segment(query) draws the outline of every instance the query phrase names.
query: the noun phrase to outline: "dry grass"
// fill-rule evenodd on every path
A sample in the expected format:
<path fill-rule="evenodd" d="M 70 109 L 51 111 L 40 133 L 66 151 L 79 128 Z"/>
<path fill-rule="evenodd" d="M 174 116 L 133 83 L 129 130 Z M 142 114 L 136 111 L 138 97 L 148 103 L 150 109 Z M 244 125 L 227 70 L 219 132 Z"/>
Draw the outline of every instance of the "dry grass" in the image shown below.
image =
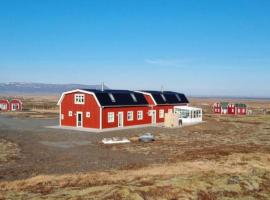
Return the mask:
<path fill-rule="evenodd" d="M 45 198 L 56 199 L 64 196 L 65 198 L 78 199 L 82 198 L 89 199 L 157 199 L 221 199 L 229 197 L 240 199 L 248 196 L 257 199 L 265 197 L 270 198 L 269 194 L 270 190 L 267 186 L 270 181 L 270 154 L 259 154 L 235 154 L 224 157 L 216 161 L 210 160 L 203 160 L 157 165 L 135 170 L 123 170 L 94 173 L 56 176 L 39 176 L 25 180 L 6 182 L 2 182 L 0 186 L 3 197 L 12 198 L 24 197 L 27 198 Z M 234 176 L 238 177 L 237 181 L 233 183 L 228 182 Z"/>
<path fill-rule="evenodd" d="M 17 145 L 17 144 L 11 142 L 4 139 L 0 139 L 0 167 L 2 162 L 3 163 L 4 163 L 15 159 L 18 155 L 20 151 Z"/>

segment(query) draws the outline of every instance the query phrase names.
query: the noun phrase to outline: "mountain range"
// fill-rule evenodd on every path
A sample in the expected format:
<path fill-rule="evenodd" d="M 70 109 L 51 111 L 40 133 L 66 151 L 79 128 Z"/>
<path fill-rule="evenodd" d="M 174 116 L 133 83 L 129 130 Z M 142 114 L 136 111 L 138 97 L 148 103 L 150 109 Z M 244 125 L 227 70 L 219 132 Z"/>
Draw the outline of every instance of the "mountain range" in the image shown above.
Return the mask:
<path fill-rule="evenodd" d="M 0 93 L 4 94 L 11 93 L 9 94 L 16 93 L 27 93 L 32 94 L 30 93 L 43 94 L 54 94 L 61 93 L 66 91 L 80 88 L 95 89 L 100 89 L 102 88 L 101 84 L 92 85 L 78 84 L 55 84 L 39 83 L 35 83 L 15 82 L 11 82 L 9 83 L 0 83 Z M 108 89 L 108 87 L 104 85 L 104 89 Z"/>

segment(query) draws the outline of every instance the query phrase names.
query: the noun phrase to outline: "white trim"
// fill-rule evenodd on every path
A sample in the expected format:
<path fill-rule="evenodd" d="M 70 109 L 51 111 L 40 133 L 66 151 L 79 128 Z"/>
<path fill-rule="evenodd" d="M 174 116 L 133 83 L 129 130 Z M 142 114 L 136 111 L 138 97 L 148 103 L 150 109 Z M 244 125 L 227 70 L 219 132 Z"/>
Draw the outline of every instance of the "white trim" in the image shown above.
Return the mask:
<path fill-rule="evenodd" d="M 10 103 L 14 100 L 19 102 L 21 104 L 21 108 L 22 110 L 22 105 L 23 105 L 22 101 L 19 99 L 11 99 L 10 102 L 8 100 L 6 100 Z"/>
<path fill-rule="evenodd" d="M 61 115 L 61 103 L 60 105 L 59 108 L 60 106 L 59 111 L 59 125 L 62 126 L 61 120 L 62 122 Z"/>
<path fill-rule="evenodd" d="M 143 110 L 138 110 L 137 113 L 137 120 L 143 120 Z M 139 118 L 139 113 L 141 113 L 141 118 Z"/>
<path fill-rule="evenodd" d="M 103 111 L 101 106 L 100 109 L 100 120 L 99 129 L 102 129 L 102 118 L 103 112 L 102 114 Z"/>
<path fill-rule="evenodd" d="M 149 95 L 153 101 L 156 106 L 157 104 L 153 97 L 151 93 L 139 91 L 134 91 L 145 95 Z"/>
<path fill-rule="evenodd" d="M 101 107 L 100 103 L 97 98 L 94 92 L 91 92 L 79 89 L 74 89 L 76 90 L 72 90 L 62 93 L 62 94 L 57 104 L 58 105 L 60 105 L 65 95 L 68 94 L 72 93 L 79 92 L 87 94 L 93 95 L 99 107 Z"/>
<path fill-rule="evenodd" d="M 117 119 L 118 119 L 117 123 L 117 127 L 120 128 L 124 127 L 124 113 L 125 112 L 121 111 L 117 113 Z M 122 126 L 119 126 L 119 118 L 120 120 L 119 114 L 121 114 L 122 118 Z"/>
<path fill-rule="evenodd" d="M 74 104 L 84 105 L 85 103 L 85 94 L 77 93 L 74 95 Z M 82 101 L 77 101 L 79 99 Z"/>
<path fill-rule="evenodd" d="M 91 113 L 92 112 L 88 111 L 86 113 L 86 118 L 91 118 Z"/>
<path fill-rule="evenodd" d="M 114 123 L 115 121 L 115 113 L 113 112 L 108 112 L 107 115 L 107 123 Z M 110 117 L 109 118 L 109 116 L 110 116 Z"/>
<path fill-rule="evenodd" d="M 134 112 L 132 111 L 128 111 L 127 114 L 127 121 L 133 121 L 134 119 Z M 131 114 L 131 118 L 129 120 L 129 114 Z"/>
<path fill-rule="evenodd" d="M 79 111 L 77 111 L 76 114 L 76 127 L 83 127 L 83 112 Z M 81 126 L 78 126 L 78 114 L 81 114 Z"/>

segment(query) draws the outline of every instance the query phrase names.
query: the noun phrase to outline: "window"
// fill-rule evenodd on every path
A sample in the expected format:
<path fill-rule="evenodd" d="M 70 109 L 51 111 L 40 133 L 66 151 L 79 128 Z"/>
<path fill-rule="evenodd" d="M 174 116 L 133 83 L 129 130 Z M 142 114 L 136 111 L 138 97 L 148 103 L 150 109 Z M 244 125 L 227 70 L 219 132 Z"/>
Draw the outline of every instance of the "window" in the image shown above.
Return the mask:
<path fill-rule="evenodd" d="M 176 97 L 179 102 L 181 102 L 181 98 L 180 98 L 179 94 L 176 94 Z"/>
<path fill-rule="evenodd" d="M 133 119 L 133 111 L 128 111 L 127 114 L 127 119 L 128 121 L 132 121 Z"/>
<path fill-rule="evenodd" d="M 161 94 L 161 96 L 164 101 L 165 102 L 166 102 L 166 98 L 165 98 L 164 94 Z"/>
<path fill-rule="evenodd" d="M 72 117 L 72 111 L 69 111 L 68 114 L 69 117 Z"/>
<path fill-rule="evenodd" d="M 110 97 L 111 101 L 115 103 L 116 101 L 112 93 L 108 93 L 109 97 Z"/>
<path fill-rule="evenodd" d="M 5 104 L 0 104 L 0 109 L 6 110 L 7 109 L 7 105 Z"/>
<path fill-rule="evenodd" d="M 64 114 L 61 114 L 61 120 L 64 120 Z"/>
<path fill-rule="evenodd" d="M 89 118 L 90 118 L 91 115 L 90 112 L 86 112 L 86 117 Z"/>
<path fill-rule="evenodd" d="M 108 112 L 108 123 L 113 123 L 114 121 L 114 112 Z"/>
<path fill-rule="evenodd" d="M 238 113 L 241 113 L 241 109 L 238 109 Z"/>
<path fill-rule="evenodd" d="M 138 120 L 142 120 L 143 118 L 143 111 L 138 111 L 137 114 L 137 118 Z"/>
<path fill-rule="evenodd" d="M 75 94 L 74 98 L 75 96 L 75 104 L 84 104 L 85 96 L 84 94 Z"/>
<path fill-rule="evenodd" d="M 132 93 L 130 94 L 134 102 L 137 102 L 137 100 L 136 96 Z"/>
<path fill-rule="evenodd" d="M 159 118 L 164 118 L 164 110 L 159 110 Z"/>

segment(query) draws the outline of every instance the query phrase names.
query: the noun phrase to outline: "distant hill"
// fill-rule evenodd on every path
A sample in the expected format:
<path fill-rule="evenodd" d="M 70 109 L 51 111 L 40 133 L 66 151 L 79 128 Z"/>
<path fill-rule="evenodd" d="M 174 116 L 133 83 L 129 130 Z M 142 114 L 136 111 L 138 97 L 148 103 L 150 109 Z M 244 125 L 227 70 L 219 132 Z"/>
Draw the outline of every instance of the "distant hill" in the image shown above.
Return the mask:
<path fill-rule="evenodd" d="M 73 84 L 55 84 L 37 83 L 33 83 L 15 82 L 11 82 L 9 83 L 0 83 L 0 94 L 6 94 L 11 93 L 9 94 L 16 93 L 27 93 L 32 94 L 30 93 L 43 94 L 41 93 L 48 94 L 54 94 L 61 93 L 65 91 L 70 90 L 81 88 L 96 89 L 101 89 L 101 85 L 93 85 Z M 104 89 L 108 89 L 108 87 L 104 85 Z"/>

